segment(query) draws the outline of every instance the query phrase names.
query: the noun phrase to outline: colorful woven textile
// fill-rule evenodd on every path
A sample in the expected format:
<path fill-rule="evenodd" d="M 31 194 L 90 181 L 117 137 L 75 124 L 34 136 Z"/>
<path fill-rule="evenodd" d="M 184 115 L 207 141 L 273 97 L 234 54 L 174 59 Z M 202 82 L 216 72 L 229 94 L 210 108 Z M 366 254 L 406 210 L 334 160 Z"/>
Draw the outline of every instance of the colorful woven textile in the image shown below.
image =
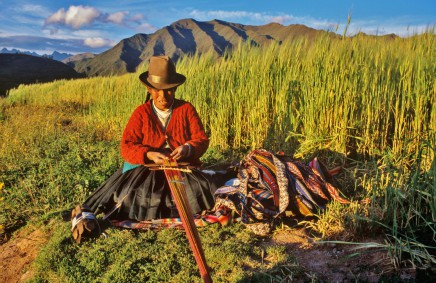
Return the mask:
<path fill-rule="evenodd" d="M 110 220 L 111 224 L 116 227 L 144 230 L 153 229 L 174 228 L 179 229 L 183 229 L 182 222 L 180 218 L 165 218 L 161 219 L 142 221 L 138 221 L 129 219 L 123 220 Z M 194 220 L 196 227 L 204 227 L 212 224 L 219 223 L 224 226 L 240 220 L 240 219 L 232 217 L 232 211 L 226 207 L 220 207 L 213 211 L 204 215 L 194 214 Z"/>
<path fill-rule="evenodd" d="M 323 165 L 316 159 L 307 165 L 297 161 L 293 161 L 283 156 L 277 156 L 265 150 L 261 149 L 252 152 L 241 161 L 239 172 L 240 185 L 237 189 L 231 190 L 227 188 L 217 190 L 215 207 L 228 207 L 241 216 L 241 221 L 256 233 L 261 234 L 268 233 L 275 218 L 283 216 L 285 211 L 289 211 L 298 216 L 311 216 L 315 213 L 324 210 L 328 201 L 334 200 L 344 204 L 349 202 L 345 199 L 339 196 L 339 191 L 327 181 L 326 175 L 330 176 L 330 172 L 324 169 Z"/>

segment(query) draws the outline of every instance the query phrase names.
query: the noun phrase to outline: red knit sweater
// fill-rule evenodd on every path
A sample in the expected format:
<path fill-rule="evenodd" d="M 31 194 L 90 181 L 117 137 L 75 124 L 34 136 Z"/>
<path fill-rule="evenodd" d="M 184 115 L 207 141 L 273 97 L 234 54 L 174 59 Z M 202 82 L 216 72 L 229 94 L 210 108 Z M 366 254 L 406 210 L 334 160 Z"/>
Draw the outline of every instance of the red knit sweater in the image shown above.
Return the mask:
<path fill-rule="evenodd" d="M 172 150 L 181 145 L 187 143 L 191 144 L 191 154 L 188 159 L 182 161 L 188 161 L 194 164 L 200 163 L 199 158 L 204 154 L 208 147 L 209 142 L 198 114 L 193 105 L 186 101 L 175 99 L 172 114 L 165 130 L 152 108 L 151 100 L 137 107 L 132 114 L 127 124 L 122 137 L 121 144 L 121 153 L 125 161 L 134 164 L 145 164 L 154 162 L 147 158 L 147 152 L 161 149 L 165 143 L 166 139 Z"/>

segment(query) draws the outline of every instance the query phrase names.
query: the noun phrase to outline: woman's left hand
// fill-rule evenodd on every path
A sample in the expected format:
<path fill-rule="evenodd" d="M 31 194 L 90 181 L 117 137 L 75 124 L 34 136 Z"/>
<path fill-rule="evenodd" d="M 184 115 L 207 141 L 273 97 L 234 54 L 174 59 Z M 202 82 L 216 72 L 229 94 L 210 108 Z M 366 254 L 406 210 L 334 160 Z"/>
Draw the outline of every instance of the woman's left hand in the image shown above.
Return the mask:
<path fill-rule="evenodd" d="M 189 146 L 185 144 L 186 145 L 181 145 L 174 150 L 170 155 L 170 157 L 175 158 L 173 159 L 178 160 L 180 159 L 188 156 L 189 150 Z"/>

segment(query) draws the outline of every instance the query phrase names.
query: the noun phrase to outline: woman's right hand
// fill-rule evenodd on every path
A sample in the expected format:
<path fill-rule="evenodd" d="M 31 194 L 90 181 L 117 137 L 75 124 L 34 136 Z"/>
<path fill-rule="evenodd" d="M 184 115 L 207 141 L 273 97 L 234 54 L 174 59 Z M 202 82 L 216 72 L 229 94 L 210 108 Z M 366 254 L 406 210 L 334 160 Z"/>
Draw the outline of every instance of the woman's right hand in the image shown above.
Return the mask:
<path fill-rule="evenodd" d="M 159 152 L 158 152 L 151 151 L 147 152 L 147 158 L 151 160 L 155 163 L 161 165 L 163 165 L 165 160 L 169 159 L 167 158 L 169 157 L 164 154 Z"/>

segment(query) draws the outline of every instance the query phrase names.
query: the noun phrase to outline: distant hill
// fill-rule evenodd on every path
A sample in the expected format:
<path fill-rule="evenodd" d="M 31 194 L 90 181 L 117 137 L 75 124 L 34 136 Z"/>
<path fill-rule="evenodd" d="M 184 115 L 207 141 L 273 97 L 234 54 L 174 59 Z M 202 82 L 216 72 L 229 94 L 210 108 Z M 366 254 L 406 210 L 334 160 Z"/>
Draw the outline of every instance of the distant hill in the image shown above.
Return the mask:
<path fill-rule="evenodd" d="M 21 84 L 30 84 L 38 82 L 48 82 L 61 79 L 70 79 L 83 77 L 72 68 L 63 63 L 51 59 L 23 54 L 0 54 L 0 96 L 5 96 L 7 91 L 20 85 Z"/>
<path fill-rule="evenodd" d="M 61 61 L 62 62 L 73 68 L 75 68 L 77 63 L 79 63 L 83 64 L 83 62 L 84 62 L 91 59 L 95 57 L 96 55 L 92 53 L 81 53 L 83 54 L 79 54 L 71 56 L 66 58 Z"/>
<path fill-rule="evenodd" d="M 243 25 L 217 20 L 202 22 L 191 19 L 182 19 L 151 34 L 138 34 L 122 40 L 112 48 L 90 59 L 88 58 L 79 61 L 75 61 L 74 66 L 75 70 L 88 76 L 122 74 L 135 71 L 142 62 L 147 62 L 151 56 L 164 54 L 168 55 L 175 61 L 183 55 L 197 53 L 202 54 L 210 50 L 220 57 L 227 50 L 236 46 L 241 42 L 251 40 L 252 44 L 260 46 L 274 41 L 280 43 L 287 40 L 305 36 L 310 40 L 321 34 L 325 35 L 326 31 L 313 29 L 303 25 L 293 25 L 285 26 L 275 23 L 259 26 Z M 337 34 L 329 33 L 333 36 Z"/>
<path fill-rule="evenodd" d="M 62 53 L 55 51 L 50 55 L 48 56 L 50 57 L 54 60 L 61 61 L 74 55 L 70 54 L 71 53 Z"/>
<path fill-rule="evenodd" d="M 74 62 L 86 59 L 90 59 L 96 56 L 92 53 L 81 53 L 83 54 L 79 54 L 68 57 L 62 60 L 61 61 L 66 64 L 73 62 Z"/>
<path fill-rule="evenodd" d="M 356 34 L 352 37 L 366 36 L 364 37 L 376 38 L 388 40 L 390 40 L 394 39 L 399 38 L 399 36 L 395 34 L 391 33 L 392 34 L 378 35 L 369 35 L 365 33 L 361 32 L 360 32 Z"/>
<path fill-rule="evenodd" d="M 40 57 L 50 58 L 54 60 L 61 61 L 69 57 L 73 56 L 73 54 L 66 53 L 62 53 L 55 51 L 51 53 L 53 54 L 45 54 L 41 55 L 35 52 L 26 51 L 22 51 L 15 49 L 8 50 L 7 48 L 4 48 L 0 50 L 0 54 L 23 54 L 35 56 Z"/>

